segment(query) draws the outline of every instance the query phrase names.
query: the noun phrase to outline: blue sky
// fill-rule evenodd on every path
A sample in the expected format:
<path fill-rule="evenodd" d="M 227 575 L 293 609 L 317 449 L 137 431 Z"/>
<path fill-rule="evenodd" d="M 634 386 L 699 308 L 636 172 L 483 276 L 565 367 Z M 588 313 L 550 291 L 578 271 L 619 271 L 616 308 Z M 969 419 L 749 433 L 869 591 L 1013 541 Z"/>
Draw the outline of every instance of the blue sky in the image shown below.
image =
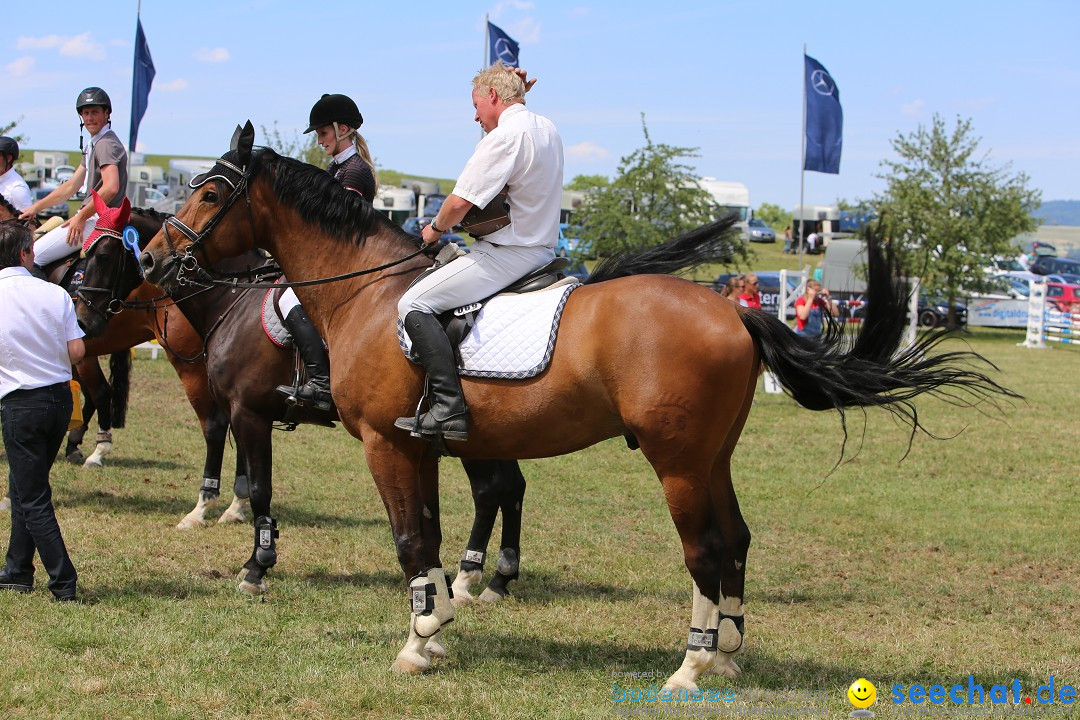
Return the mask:
<path fill-rule="evenodd" d="M 701 148 L 692 162 L 701 175 L 747 183 L 754 206 L 767 201 L 791 209 L 799 200 L 803 45 L 828 68 L 839 86 L 844 113 L 844 144 L 840 175 L 805 174 L 808 204 L 869 197 L 882 188 L 880 161 L 892 155 L 890 140 L 930 122 L 934 114 L 970 118 L 992 162 L 1027 173 L 1046 200 L 1080 198 L 1080 4 L 1072 0 L 852 2 L 683 2 L 499 0 L 492 2 L 345 2 L 144 0 L 141 14 L 157 74 L 139 136 L 140 150 L 151 153 L 215 156 L 225 151 L 234 125 L 250 118 L 257 128 L 275 124 L 288 135 L 305 127 L 310 106 L 324 92 L 344 92 L 356 99 L 365 118 L 363 132 L 380 167 L 412 173 L 455 178 L 480 135 L 472 116 L 469 81 L 484 59 L 483 34 L 485 13 L 521 44 L 521 64 L 540 80 L 528 97 L 529 107 L 555 121 L 566 147 L 566 181 L 578 174 L 613 175 L 621 158 L 644 144 L 640 118 L 644 112 L 653 142 Z M 78 149 L 78 121 L 72 105 L 82 87 L 100 84 L 114 99 L 114 129 L 127 141 L 136 2 L 102 2 L 91 18 L 80 2 L 19 2 L 4 6 L 5 30 L 0 46 L 0 123 L 18 118 L 32 148 Z"/>

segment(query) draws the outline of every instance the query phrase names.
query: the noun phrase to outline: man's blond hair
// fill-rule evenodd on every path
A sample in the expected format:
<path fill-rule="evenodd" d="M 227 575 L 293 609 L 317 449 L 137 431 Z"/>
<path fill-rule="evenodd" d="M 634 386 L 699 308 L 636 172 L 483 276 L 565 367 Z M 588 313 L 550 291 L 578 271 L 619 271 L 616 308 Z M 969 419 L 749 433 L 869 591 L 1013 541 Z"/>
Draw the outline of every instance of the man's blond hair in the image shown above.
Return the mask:
<path fill-rule="evenodd" d="M 525 84 L 517 74 L 500 60 L 492 65 L 482 70 L 473 78 L 473 89 L 486 95 L 488 88 L 494 88 L 497 96 L 504 104 L 523 103 L 526 91 Z"/>

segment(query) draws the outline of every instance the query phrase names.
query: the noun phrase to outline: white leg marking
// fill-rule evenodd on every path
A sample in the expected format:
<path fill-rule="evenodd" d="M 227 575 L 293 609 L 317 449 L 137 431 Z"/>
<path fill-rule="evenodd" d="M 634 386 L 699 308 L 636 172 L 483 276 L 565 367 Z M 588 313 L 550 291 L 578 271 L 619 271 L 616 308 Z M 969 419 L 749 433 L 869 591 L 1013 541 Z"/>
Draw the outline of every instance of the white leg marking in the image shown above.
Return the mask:
<path fill-rule="evenodd" d="M 98 442 L 92 455 L 87 458 L 83 465 L 88 468 L 101 467 L 103 464 L 102 459 L 111 452 L 113 447 L 112 442 Z"/>
<path fill-rule="evenodd" d="M 234 497 L 230 505 L 219 518 L 217 524 L 223 524 L 242 523 L 246 521 L 245 516 L 245 508 L 250 508 L 250 500 Z"/>
<path fill-rule="evenodd" d="M 177 524 L 176 529 L 183 530 L 199 527 L 205 525 L 205 512 L 218 504 L 218 496 L 203 492 L 200 492 L 199 498 L 195 508 L 191 511 Z"/>
<path fill-rule="evenodd" d="M 452 602 L 455 607 L 463 607 L 473 603 L 476 599 L 470 592 L 471 586 L 482 581 L 482 572 L 479 570 L 461 571 L 460 568 L 452 584 L 454 595 Z"/>

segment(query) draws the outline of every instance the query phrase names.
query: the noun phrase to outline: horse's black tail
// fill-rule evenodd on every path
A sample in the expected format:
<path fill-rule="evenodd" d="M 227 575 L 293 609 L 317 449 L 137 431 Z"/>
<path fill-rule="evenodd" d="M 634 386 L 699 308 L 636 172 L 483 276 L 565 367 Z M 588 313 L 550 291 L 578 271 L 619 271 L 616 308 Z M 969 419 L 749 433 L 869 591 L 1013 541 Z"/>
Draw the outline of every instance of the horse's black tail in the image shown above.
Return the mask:
<path fill-rule="evenodd" d="M 584 283 L 589 284 L 635 275 L 648 274 L 670 274 L 686 270 L 709 262 L 730 262 L 734 257 L 736 247 L 739 243 L 738 231 L 733 228 L 738 219 L 734 214 L 721 220 L 703 226 L 667 241 L 660 245 L 644 249 L 625 249 L 605 258 L 598 263 Z"/>
<path fill-rule="evenodd" d="M 930 351 L 951 333 L 933 332 L 899 352 L 906 325 L 907 292 L 901 278 L 901 269 L 890 248 L 873 231 L 868 234 L 868 305 L 861 332 L 853 343 L 846 339 L 842 325 L 831 323 L 821 338 L 796 335 L 784 322 L 762 311 L 740 309 L 741 319 L 760 350 L 763 364 L 800 405 L 812 410 L 838 409 L 842 417 L 846 408 L 880 406 L 892 412 L 915 431 L 921 429 L 913 398 L 927 392 L 958 406 L 974 406 L 998 397 L 1021 398 L 973 367 L 979 363 L 997 368 L 982 356 L 970 351 L 950 352 L 931 355 Z"/>
<path fill-rule="evenodd" d="M 130 388 L 131 352 L 129 348 L 110 354 L 110 373 L 109 382 L 111 389 L 111 427 L 116 428 L 123 428 L 125 424 Z"/>

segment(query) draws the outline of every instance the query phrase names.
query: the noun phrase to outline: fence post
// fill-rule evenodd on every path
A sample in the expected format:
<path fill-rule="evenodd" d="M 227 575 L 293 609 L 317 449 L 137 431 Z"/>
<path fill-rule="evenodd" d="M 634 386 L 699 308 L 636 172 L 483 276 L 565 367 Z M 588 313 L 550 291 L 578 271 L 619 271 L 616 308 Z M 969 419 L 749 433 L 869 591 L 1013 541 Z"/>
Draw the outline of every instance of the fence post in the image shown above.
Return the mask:
<path fill-rule="evenodd" d="M 1029 285 L 1029 309 L 1027 327 L 1027 332 L 1024 342 L 1017 345 L 1034 349 L 1044 349 L 1048 347 L 1044 341 L 1044 326 L 1046 287 L 1045 282 L 1030 280 Z"/>

